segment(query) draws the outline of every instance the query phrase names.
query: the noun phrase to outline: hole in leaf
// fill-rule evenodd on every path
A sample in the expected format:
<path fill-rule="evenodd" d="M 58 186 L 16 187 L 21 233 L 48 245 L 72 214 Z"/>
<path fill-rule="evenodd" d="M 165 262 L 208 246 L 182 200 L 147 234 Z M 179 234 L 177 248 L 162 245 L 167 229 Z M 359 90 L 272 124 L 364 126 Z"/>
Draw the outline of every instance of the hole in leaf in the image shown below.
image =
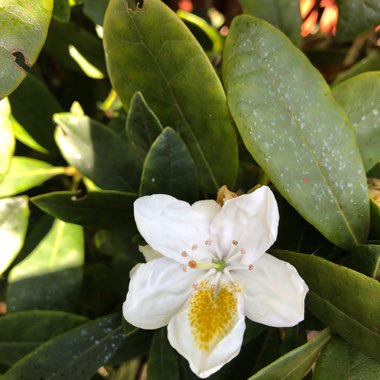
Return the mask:
<path fill-rule="evenodd" d="M 15 64 L 25 71 L 28 72 L 29 72 L 30 67 L 23 52 L 21 51 L 13 51 L 12 54 L 13 55 Z"/>
<path fill-rule="evenodd" d="M 144 0 L 127 0 L 127 6 L 129 9 L 136 10 L 138 7 L 138 9 L 142 9 L 144 5 Z"/>

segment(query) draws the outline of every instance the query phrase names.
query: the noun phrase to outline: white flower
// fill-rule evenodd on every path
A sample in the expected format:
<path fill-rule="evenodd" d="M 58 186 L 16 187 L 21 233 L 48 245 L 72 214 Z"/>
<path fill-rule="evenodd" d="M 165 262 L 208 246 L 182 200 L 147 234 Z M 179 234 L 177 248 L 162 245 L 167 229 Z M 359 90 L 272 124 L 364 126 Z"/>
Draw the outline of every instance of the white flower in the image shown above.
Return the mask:
<path fill-rule="evenodd" d="M 144 329 L 155 329 L 168 325 L 168 338 L 171 345 L 189 361 L 192 371 L 202 378 L 209 376 L 239 354 L 245 328 L 245 316 L 253 321 L 276 327 L 293 326 L 304 319 L 304 301 L 308 288 L 293 266 L 270 255 L 265 252 L 276 240 L 279 217 L 277 205 L 274 196 L 268 187 L 263 186 L 252 193 L 229 200 L 221 207 L 213 200 L 199 201 L 192 205 L 169 196 L 160 194 L 139 198 L 134 205 L 136 222 L 139 231 L 149 245 L 141 249 L 147 260 L 147 264 L 141 264 L 133 271 L 126 300 L 123 306 L 124 317 L 129 323 Z"/>

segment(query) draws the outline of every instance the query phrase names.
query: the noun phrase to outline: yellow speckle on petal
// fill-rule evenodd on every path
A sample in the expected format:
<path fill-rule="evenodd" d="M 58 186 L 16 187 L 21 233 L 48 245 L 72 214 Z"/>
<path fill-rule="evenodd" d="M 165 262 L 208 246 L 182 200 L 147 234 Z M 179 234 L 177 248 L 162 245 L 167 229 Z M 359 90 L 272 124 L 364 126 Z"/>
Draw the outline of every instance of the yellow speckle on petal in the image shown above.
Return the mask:
<path fill-rule="evenodd" d="M 237 314 L 237 298 L 235 292 L 240 291 L 239 287 L 235 285 L 230 285 L 222 284 L 217 291 L 208 281 L 202 281 L 197 287 L 190 301 L 188 312 L 188 316 L 190 323 L 192 333 L 199 348 L 203 350 L 207 351 L 214 347 L 220 340 L 230 332 L 234 325 Z"/>

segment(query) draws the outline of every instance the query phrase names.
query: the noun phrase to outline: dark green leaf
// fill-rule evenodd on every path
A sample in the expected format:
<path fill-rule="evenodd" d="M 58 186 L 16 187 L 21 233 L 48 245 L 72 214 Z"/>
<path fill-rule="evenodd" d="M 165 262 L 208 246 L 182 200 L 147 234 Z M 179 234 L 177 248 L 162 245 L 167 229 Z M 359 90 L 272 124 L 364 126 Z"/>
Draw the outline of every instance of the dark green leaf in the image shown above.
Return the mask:
<path fill-rule="evenodd" d="M 342 264 L 348 267 L 366 275 L 370 277 L 375 278 L 380 269 L 380 245 L 369 244 L 371 245 L 361 245 L 357 247 L 348 255 L 344 257 L 341 261 Z"/>
<path fill-rule="evenodd" d="M 145 160 L 141 181 L 140 190 L 140 195 L 148 195 L 158 193 L 162 193 L 172 195 L 179 199 L 191 201 L 195 201 L 198 191 L 197 171 L 192 157 L 183 141 L 175 131 L 167 126 L 156 140 L 149 151 Z"/>
<path fill-rule="evenodd" d="M 380 287 L 379 282 L 352 270 L 315 256 L 296 253 L 288 251 L 275 251 L 275 256 L 294 265 L 301 276 L 309 286 L 309 292 L 307 296 L 307 306 L 315 316 L 350 343 L 367 355 L 380 361 L 380 315 L 379 311 Z"/>
<path fill-rule="evenodd" d="M 107 362 L 122 344 L 125 338 L 124 333 L 120 324 L 120 315 L 115 314 L 85 323 L 45 343 L 28 355 L 22 359 L 4 375 L 4 380 L 56 380 L 60 379 L 65 380 L 79 380 L 90 379 L 92 375 L 96 373 L 97 369 Z"/>
<path fill-rule="evenodd" d="M 60 105 L 47 88 L 44 83 L 39 80 L 35 77 L 29 74 L 15 92 L 9 98 L 11 104 L 13 116 L 26 132 L 45 149 L 53 152 L 57 150 L 54 140 L 54 124 L 52 118 L 53 114 L 62 110 Z"/>
<path fill-rule="evenodd" d="M 248 379 L 251 380 L 302 380 L 309 371 L 319 355 L 319 354 L 330 338 L 330 333 L 328 328 L 320 333 L 317 337 L 305 344 L 289 352 L 281 357 L 271 364 L 265 367 Z"/>
<path fill-rule="evenodd" d="M 31 201 L 47 213 L 67 222 L 88 226 L 106 228 L 118 227 L 124 225 L 133 219 L 133 202 L 137 199 L 137 195 L 115 191 L 94 191 L 82 196 L 77 196 L 69 192 L 54 192 L 31 198 Z"/>
<path fill-rule="evenodd" d="M 337 0 L 338 10 L 339 14 L 336 35 L 337 42 L 345 42 L 354 39 L 359 34 L 366 31 L 380 23 L 380 2 L 377 0 Z"/>
<path fill-rule="evenodd" d="M 83 8 L 83 13 L 88 17 L 96 24 L 103 25 L 104 15 L 109 2 L 108 0 L 83 0 L 84 5 Z"/>
<path fill-rule="evenodd" d="M 87 321 L 85 317 L 69 313 L 56 311 L 39 311 L 28 311 L 8 314 L 0 319 L 0 362 L 6 365 L 10 366 L 27 354 L 34 350 L 44 342 Z"/>
<path fill-rule="evenodd" d="M 2 246 L 0 257 L 0 275 L 7 269 L 19 252 L 24 243 L 24 240 L 28 224 L 29 216 L 28 200 L 27 197 L 16 197 L 12 198 L 0 199 L 0 239 Z"/>
<path fill-rule="evenodd" d="M 56 133 L 56 140 L 62 154 L 69 163 L 74 166 L 82 173 L 95 182 L 99 187 L 110 190 L 133 190 L 137 188 L 139 183 L 138 173 L 134 170 L 135 164 L 131 152 L 128 152 L 126 145 L 115 132 L 100 123 L 85 116 L 78 116 L 68 113 L 63 113 L 54 115 L 54 119 L 58 125 Z"/>
<path fill-rule="evenodd" d="M 0 100 L 0 142 L 1 140 L 0 149 L 0 185 L 2 181 L 9 168 L 12 156 L 13 156 L 15 145 L 15 140 L 13 128 L 11 111 L 8 99 L 4 99 Z"/>
<path fill-rule="evenodd" d="M 300 4 L 299 0 L 270 0 L 264 2 L 260 0 L 240 0 L 244 13 L 264 19 L 285 33 L 292 41 L 297 46 L 299 46 L 301 42 L 301 25 L 302 21 L 300 13 Z"/>
<path fill-rule="evenodd" d="M 69 0 L 54 0 L 53 17 L 59 21 L 63 22 L 67 22 L 70 20 L 71 10 L 69 3 Z"/>
<path fill-rule="evenodd" d="M 167 338 L 167 328 L 162 328 L 155 332 L 149 354 L 147 380 L 181 380 L 178 356 L 177 352 L 171 347 Z"/>
<path fill-rule="evenodd" d="M 371 232 L 374 236 L 376 240 L 377 239 L 380 240 L 380 204 L 371 199 L 370 203 L 371 221 Z"/>
<path fill-rule="evenodd" d="M 4 197 L 9 196 L 23 192 L 33 187 L 40 185 L 50 178 L 56 175 L 65 173 L 65 168 L 61 167 L 54 167 L 46 162 L 26 157 L 12 157 L 11 164 L 9 170 L 0 186 L 0 197 Z"/>
<path fill-rule="evenodd" d="M 153 143 L 162 131 L 163 127 L 157 117 L 148 105 L 140 92 L 136 92 L 132 97 L 126 125 L 126 132 L 128 140 L 131 144 L 135 144 L 143 149 L 146 154 Z"/>
<path fill-rule="evenodd" d="M 35 309 L 46 310 L 58 310 L 69 311 L 73 310 L 82 281 L 82 268 L 84 257 L 84 243 L 82 227 L 56 220 L 46 236 L 27 258 L 17 265 L 9 272 L 7 294 L 7 306 L 9 312 Z"/>
<path fill-rule="evenodd" d="M 287 201 L 311 224 L 329 240 L 340 247 L 349 249 L 365 241 L 369 226 L 369 207 L 365 173 L 352 130 L 345 115 L 333 98 L 327 85 L 321 76 L 300 51 L 280 32 L 264 21 L 244 15 L 235 18 L 226 42 L 223 71 L 230 110 L 247 148 Z"/>
<path fill-rule="evenodd" d="M 160 0 L 145 0 L 142 8 L 133 9 L 126 6 L 125 0 L 111 0 L 105 16 L 104 31 L 104 41 L 109 74 L 114 87 L 126 108 L 129 108 L 132 95 L 137 91 L 141 91 L 149 105 L 156 114 L 164 126 L 169 125 L 180 134 L 196 162 L 202 190 L 214 193 L 222 184 L 233 185 L 237 171 L 237 144 L 232 122 L 230 118 L 222 85 L 207 57 L 195 39 L 177 16 Z"/>
<path fill-rule="evenodd" d="M 334 87 L 332 91 L 334 96 L 337 101 L 345 111 L 355 131 L 357 141 L 366 171 L 368 171 L 375 166 L 380 159 L 380 71 L 362 74 L 349 79 Z"/>
<path fill-rule="evenodd" d="M 52 13 L 53 5 L 53 0 L 41 0 L 37 3 L 26 0 L 11 1 L 7 0 L 0 0 L 0 33 L 1 37 L 0 54 L 0 99 L 8 95 L 19 85 L 26 75 L 24 68 L 28 68 L 35 62 L 42 47 L 45 41 Z"/>
<path fill-rule="evenodd" d="M 333 380 L 337 379 L 344 380 L 363 380 L 380 379 L 380 362 L 366 356 L 339 337 L 333 337 L 322 352 L 313 373 L 313 380 Z"/>

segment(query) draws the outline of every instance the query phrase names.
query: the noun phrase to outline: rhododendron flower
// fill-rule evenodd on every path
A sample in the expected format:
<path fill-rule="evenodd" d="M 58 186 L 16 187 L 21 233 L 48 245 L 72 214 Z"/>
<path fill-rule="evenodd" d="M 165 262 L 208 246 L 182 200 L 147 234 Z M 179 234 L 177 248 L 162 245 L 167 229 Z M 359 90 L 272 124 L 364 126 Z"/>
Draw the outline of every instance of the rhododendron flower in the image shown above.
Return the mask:
<path fill-rule="evenodd" d="M 198 201 L 192 205 L 167 195 L 158 194 L 139 198 L 134 205 L 135 219 L 139 231 L 149 245 L 141 248 L 147 261 L 133 270 L 126 300 L 123 306 L 124 317 L 129 323 L 144 329 L 156 329 L 167 325 L 169 343 L 188 360 L 192 371 L 202 378 L 208 377 L 239 354 L 245 328 L 245 317 L 266 325 L 278 327 L 293 326 L 304 319 L 304 301 L 308 288 L 293 266 L 266 253 L 277 237 L 279 214 L 275 199 L 270 189 L 264 186 L 251 193 L 227 200 L 222 207 L 213 200 Z"/>

